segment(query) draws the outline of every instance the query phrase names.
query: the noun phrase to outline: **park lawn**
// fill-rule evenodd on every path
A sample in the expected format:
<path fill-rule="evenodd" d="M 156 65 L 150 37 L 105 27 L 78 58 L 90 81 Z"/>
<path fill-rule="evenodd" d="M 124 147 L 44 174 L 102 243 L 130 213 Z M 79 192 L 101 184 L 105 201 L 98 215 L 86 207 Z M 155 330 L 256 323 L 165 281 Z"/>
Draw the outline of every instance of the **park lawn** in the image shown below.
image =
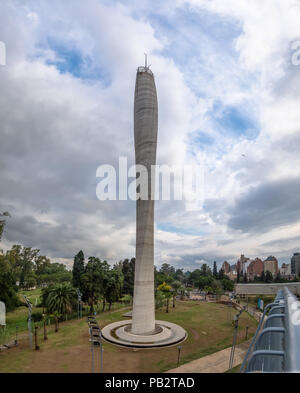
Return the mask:
<path fill-rule="evenodd" d="M 19 291 L 18 294 L 22 302 L 24 299 L 23 295 L 26 295 L 29 299 L 32 304 L 35 305 L 39 303 L 40 303 L 42 290 L 39 288 L 36 289 L 28 291 L 22 290 Z"/>
<path fill-rule="evenodd" d="M 21 301 L 24 302 L 24 306 L 18 307 L 13 311 L 7 312 L 6 317 L 6 325 L 5 330 L 1 330 L 0 335 L 0 345 L 7 343 L 15 339 L 16 335 L 16 327 L 18 331 L 18 335 L 22 335 L 22 332 L 26 332 L 27 328 L 28 309 L 25 305 L 25 301 L 23 297 L 24 293 L 29 299 L 32 302 L 33 306 L 32 312 L 42 312 L 42 308 L 35 307 L 36 302 L 38 305 L 41 293 L 40 288 L 32 291 L 20 291 L 18 294 Z"/>
<path fill-rule="evenodd" d="M 0 372 L 69 372 L 82 373 L 91 371 L 91 354 L 89 342 L 89 336 L 87 323 L 85 318 L 79 321 L 73 320 L 61 323 L 59 332 L 55 333 L 52 324 L 48 329 L 48 340 L 43 342 L 43 329 L 39 329 L 39 339 L 40 351 L 29 350 L 27 337 L 22 338 L 18 347 L 0 353 Z M 232 344 L 233 328 L 227 306 L 221 304 L 187 301 L 176 302 L 176 308 L 171 308 L 168 314 L 163 310 L 156 312 L 156 318 L 160 320 L 167 320 L 183 326 L 188 331 L 188 338 L 182 345 L 180 365 L 223 349 L 228 347 Z M 116 346 L 104 342 L 104 373 L 162 372 L 177 367 L 177 346 L 167 348 L 147 349 L 130 349 Z M 245 328 L 249 325 L 249 338 L 253 335 L 257 326 L 256 320 L 244 312 L 240 318 L 240 326 L 238 338 L 238 343 L 245 340 Z M 125 318 L 121 316 L 130 308 L 124 307 L 123 309 L 99 314 L 97 318 L 99 323 L 102 327 L 108 324 Z M 100 368 L 99 350 L 95 350 L 95 367 L 98 372 Z M 232 317 L 236 311 L 232 311 Z"/>
<path fill-rule="evenodd" d="M 25 294 L 29 299 L 33 306 L 32 313 L 43 313 L 43 307 L 36 307 L 35 304 L 39 305 L 41 300 L 41 289 L 36 289 L 29 291 L 20 291 L 18 294 L 21 301 L 24 302 L 24 306 L 18 307 L 13 311 L 7 312 L 6 317 L 6 325 L 5 329 L 0 329 L 0 345 L 6 344 L 10 342 L 16 338 L 16 329 L 18 333 L 18 337 L 23 337 L 27 333 L 28 329 L 28 309 L 25 303 L 23 295 Z M 124 304 L 120 303 L 114 303 L 111 309 L 116 310 L 124 307 Z M 102 302 L 99 302 L 99 304 L 95 306 L 97 313 L 102 314 Z M 67 319 L 77 319 L 77 310 Z M 83 316 L 86 316 L 88 312 L 87 307 L 83 311 Z M 50 319 L 50 322 L 54 325 L 54 321 Z M 108 304 L 107 307 L 108 310 Z"/>
<path fill-rule="evenodd" d="M 226 373 L 240 373 L 240 369 L 242 365 L 243 364 L 240 364 L 236 366 L 230 370 L 226 371 Z"/>

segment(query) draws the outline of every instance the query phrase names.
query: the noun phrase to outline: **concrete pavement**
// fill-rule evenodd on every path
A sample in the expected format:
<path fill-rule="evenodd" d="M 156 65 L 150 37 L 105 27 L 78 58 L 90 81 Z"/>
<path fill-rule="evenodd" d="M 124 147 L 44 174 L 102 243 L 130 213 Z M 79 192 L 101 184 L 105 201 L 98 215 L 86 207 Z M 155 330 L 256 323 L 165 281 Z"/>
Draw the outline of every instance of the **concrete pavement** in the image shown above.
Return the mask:
<path fill-rule="evenodd" d="M 231 351 L 231 347 L 223 350 L 190 362 L 183 365 L 177 368 L 167 371 L 167 373 L 223 373 L 228 371 L 230 355 Z M 251 342 L 249 341 L 243 343 L 236 346 L 233 367 L 234 367 L 242 363 L 246 354 L 248 348 Z"/>

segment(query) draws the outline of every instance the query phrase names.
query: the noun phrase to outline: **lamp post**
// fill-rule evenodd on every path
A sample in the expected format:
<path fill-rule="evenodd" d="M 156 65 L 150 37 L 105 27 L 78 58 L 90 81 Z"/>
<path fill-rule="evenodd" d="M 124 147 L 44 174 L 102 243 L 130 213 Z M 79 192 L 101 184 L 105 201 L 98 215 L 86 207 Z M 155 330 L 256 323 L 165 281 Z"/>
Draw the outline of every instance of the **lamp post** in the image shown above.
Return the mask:
<path fill-rule="evenodd" d="M 82 313 L 81 300 L 82 295 L 79 289 L 79 288 L 76 289 L 78 300 L 78 320 L 82 317 Z"/>
<path fill-rule="evenodd" d="M 38 326 L 35 326 L 35 350 L 39 350 L 40 348 L 38 344 Z"/>
<path fill-rule="evenodd" d="M 248 334 L 249 326 L 246 326 L 246 329 L 245 340 L 249 339 L 248 338 Z"/>
<path fill-rule="evenodd" d="M 246 310 L 246 307 L 244 307 L 239 313 L 234 316 L 234 329 L 233 340 L 230 357 L 229 364 L 229 370 L 231 370 L 233 366 L 233 365 L 235 350 L 236 343 L 238 331 L 238 327 L 239 319 L 242 313 L 242 312 Z"/>
<path fill-rule="evenodd" d="M 231 321 L 231 317 L 232 303 L 232 298 L 230 298 L 228 305 L 228 320 Z"/>
<path fill-rule="evenodd" d="M 28 307 L 28 326 L 29 344 L 30 348 L 32 349 L 32 315 L 32 305 L 30 301 L 27 297 L 28 296 L 23 295 L 25 300 Z"/>
<path fill-rule="evenodd" d="M 178 346 L 178 355 L 177 368 L 179 367 L 180 359 L 180 357 L 182 346 Z"/>
<path fill-rule="evenodd" d="M 16 335 L 15 344 L 17 347 L 18 343 L 18 325 L 16 325 Z"/>

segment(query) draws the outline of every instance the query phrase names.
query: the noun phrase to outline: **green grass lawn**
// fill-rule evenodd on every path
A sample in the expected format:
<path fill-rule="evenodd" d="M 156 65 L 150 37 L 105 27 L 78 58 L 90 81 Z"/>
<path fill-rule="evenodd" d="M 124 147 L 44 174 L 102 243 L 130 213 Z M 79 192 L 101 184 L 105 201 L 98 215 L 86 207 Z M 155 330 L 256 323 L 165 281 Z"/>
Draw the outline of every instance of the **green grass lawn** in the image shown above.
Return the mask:
<path fill-rule="evenodd" d="M 238 365 L 230 370 L 229 372 L 229 370 L 225 373 L 240 373 L 241 364 Z"/>
<path fill-rule="evenodd" d="M 43 331 L 39 328 L 39 344 L 41 348 L 39 351 L 29 350 L 28 345 L 28 339 L 25 335 L 21 340 L 18 347 L 0 353 L 0 372 L 91 372 L 91 356 L 87 323 L 85 318 L 79 321 L 77 319 L 61 323 L 59 332 L 55 334 L 53 324 L 48 329 L 48 341 L 43 341 Z M 156 314 L 157 319 L 170 321 L 179 324 L 187 330 L 188 338 L 182 345 L 180 365 L 228 347 L 232 344 L 233 328 L 230 320 L 227 306 L 221 304 L 187 301 L 181 301 L 176 304 L 176 309 L 171 308 L 168 314 L 163 310 L 159 310 Z M 166 371 L 177 366 L 177 346 L 165 348 L 149 349 L 133 349 L 118 347 L 108 343 L 104 343 L 104 372 L 161 372 Z M 245 329 L 248 325 L 250 337 L 254 334 L 257 324 L 255 320 L 244 312 L 240 319 L 240 325 L 238 339 L 238 343 L 245 340 Z M 121 310 L 117 310 L 96 315 L 99 323 L 102 327 L 112 322 L 125 319 L 122 315 L 128 310 L 128 306 Z M 99 371 L 99 353 L 95 352 L 96 367 Z M 236 311 L 232 311 L 232 318 Z"/>
<path fill-rule="evenodd" d="M 19 335 L 26 331 L 28 327 L 27 323 L 28 313 L 28 309 L 25 305 L 25 301 L 23 297 L 24 293 L 29 299 L 33 305 L 33 312 L 42 312 L 42 309 L 35 306 L 37 298 L 37 305 L 40 301 L 41 289 L 37 289 L 32 291 L 20 291 L 19 294 L 20 300 L 24 302 L 24 306 L 18 307 L 13 311 L 6 314 L 6 328 L 0 331 L 0 345 L 4 344 L 14 339 L 16 335 L 16 327 Z"/>
<path fill-rule="evenodd" d="M 18 336 L 21 337 L 28 332 L 28 309 L 25 305 L 25 301 L 22 295 L 26 295 L 31 302 L 33 306 L 32 313 L 43 313 L 43 308 L 34 306 L 39 305 L 41 300 L 41 289 L 36 289 L 31 291 L 20 291 L 18 294 L 21 301 L 24 301 L 24 306 L 18 307 L 14 311 L 6 313 L 6 325 L 5 329 L 0 330 L 0 345 L 5 344 L 15 339 L 16 335 L 16 329 L 18 332 Z M 112 310 L 117 310 L 125 306 L 121 303 L 116 303 L 112 305 Z M 95 308 L 97 313 L 100 314 L 102 313 L 102 303 L 99 303 Z M 68 319 L 77 319 L 77 312 L 74 312 Z M 85 316 L 89 313 L 87 307 L 83 312 L 83 316 Z M 48 321 L 52 324 L 55 322 L 50 319 Z"/>

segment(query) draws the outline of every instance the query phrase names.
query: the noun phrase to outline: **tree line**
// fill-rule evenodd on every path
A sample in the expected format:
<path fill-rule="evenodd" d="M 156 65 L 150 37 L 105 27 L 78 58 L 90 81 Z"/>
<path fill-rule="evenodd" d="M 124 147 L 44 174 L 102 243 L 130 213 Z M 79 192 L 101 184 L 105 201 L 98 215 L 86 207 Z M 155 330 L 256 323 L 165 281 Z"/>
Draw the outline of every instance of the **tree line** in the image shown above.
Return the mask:
<path fill-rule="evenodd" d="M 254 280 L 249 280 L 246 273 L 243 274 L 243 275 L 238 272 L 236 282 L 239 283 L 280 283 L 295 282 L 299 282 L 300 278 L 298 277 L 292 277 L 292 279 L 284 277 L 278 271 L 278 273 L 274 275 L 269 271 L 264 272 L 264 271 L 259 275 L 255 275 L 253 279 Z"/>
<path fill-rule="evenodd" d="M 72 278 L 72 273 L 68 271 L 65 265 L 61 263 L 51 263 L 50 259 L 40 254 L 40 250 L 29 247 L 24 247 L 20 245 L 13 245 L 11 249 L 5 252 L 0 249 L 0 300 L 4 302 L 8 311 L 21 304 L 17 294 L 19 290 L 28 290 L 35 287 L 45 287 L 49 285 L 57 283 L 70 282 Z"/>
<path fill-rule="evenodd" d="M 122 270 L 122 263 L 115 264 L 112 268 L 105 259 L 104 261 L 96 257 L 89 257 L 86 265 L 83 251 L 82 250 L 75 256 L 72 273 L 72 283 L 74 287 L 79 289 L 82 295 L 82 300 L 88 304 L 91 308 L 92 313 L 94 310 L 94 305 L 98 303 L 99 300 L 102 300 L 103 306 L 103 311 L 105 311 L 106 304 L 108 304 L 110 309 L 112 304 L 120 299 L 122 295 L 124 276 Z"/>

